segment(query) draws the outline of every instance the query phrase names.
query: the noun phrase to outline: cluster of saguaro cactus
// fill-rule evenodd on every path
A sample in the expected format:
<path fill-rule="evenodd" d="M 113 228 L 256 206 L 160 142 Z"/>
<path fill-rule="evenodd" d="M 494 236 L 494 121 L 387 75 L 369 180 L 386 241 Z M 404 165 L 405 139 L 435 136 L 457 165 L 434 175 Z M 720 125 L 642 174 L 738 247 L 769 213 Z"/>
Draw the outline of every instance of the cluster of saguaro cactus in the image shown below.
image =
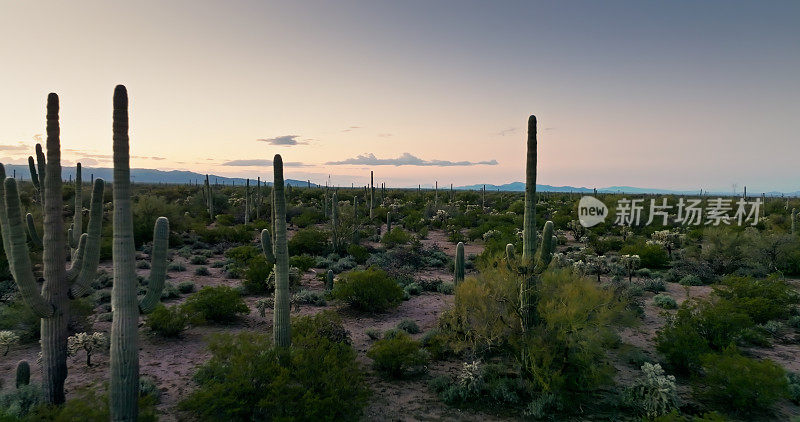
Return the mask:
<path fill-rule="evenodd" d="M 274 178 L 273 185 L 273 218 L 274 242 L 264 241 L 271 236 L 265 228 L 261 235 L 263 249 L 268 261 L 274 258 L 275 292 L 273 326 L 273 340 L 275 345 L 279 347 L 286 347 L 291 346 L 290 318 L 289 276 L 288 249 L 286 230 L 286 203 L 285 198 L 282 156 L 276 154 L 273 161 Z"/>
<path fill-rule="evenodd" d="M 166 274 L 166 258 L 168 245 L 169 223 L 165 217 L 159 217 L 155 223 L 151 261 L 151 271 L 146 293 L 140 301 L 137 297 L 138 284 L 135 265 L 136 261 L 133 228 L 128 127 L 128 98 L 126 88 L 119 84 L 115 89 L 113 99 L 113 161 L 114 165 L 113 198 L 113 240 L 112 249 L 114 278 L 111 302 L 113 315 L 110 344 L 110 406 L 112 421 L 136 421 L 138 416 L 139 376 L 139 363 L 138 326 L 140 313 L 146 314 L 153 310 L 160 300 Z"/>
<path fill-rule="evenodd" d="M 458 285 L 459 283 L 464 281 L 465 275 L 465 267 L 464 246 L 464 242 L 458 242 L 456 249 L 456 256 L 454 266 L 454 285 Z"/>
<path fill-rule="evenodd" d="M 3 244 L 13 277 L 25 302 L 41 320 L 42 372 L 43 389 L 46 401 L 55 404 L 64 403 L 64 384 L 67 374 L 67 325 L 69 318 L 69 296 L 81 292 L 95 274 L 99 259 L 100 227 L 102 220 L 102 198 L 103 182 L 99 179 L 95 185 L 90 226 L 98 229 L 91 232 L 96 235 L 83 234 L 78 243 L 78 249 L 69 268 L 65 266 L 67 242 L 65 238 L 64 229 L 60 152 L 59 101 L 57 94 L 50 93 L 47 100 L 47 158 L 40 162 L 47 167 L 38 171 L 45 176 L 39 179 L 40 189 L 44 198 L 43 283 L 41 293 L 33 271 L 25 236 L 25 224 L 22 219 L 19 195 L 16 180 L 12 178 L 6 179 L 4 167 L 0 164 L 0 180 L 5 180 L 0 186 L 0 222 Z"/>

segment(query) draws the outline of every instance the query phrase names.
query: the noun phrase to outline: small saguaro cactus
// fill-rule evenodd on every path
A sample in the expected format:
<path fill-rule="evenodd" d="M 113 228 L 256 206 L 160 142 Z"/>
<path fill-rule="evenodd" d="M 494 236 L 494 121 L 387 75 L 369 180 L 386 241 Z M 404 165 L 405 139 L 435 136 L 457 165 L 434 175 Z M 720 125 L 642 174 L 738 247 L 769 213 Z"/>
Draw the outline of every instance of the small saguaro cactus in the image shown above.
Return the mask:
<path fill-rule="evenodd" d="M 547 221 L 544 226 L 542 234 L 542 238 L 541 247 L 537 264 L 540 272 L 545 270 L 551 261 L 555 246 L 553 231 L 554 231 L 554 225 L 552 221 Z"/>
<path fill-rule="evenodd" d="M 340 247 L 340 243 L 339 222 L 339 215 L 338 196 L 336 191 L 334 191 L 331 201 L 331 214 L 332 242 L 334 251 L 338 251 Z"/>
<path fill-rule="evenodd" d="M 392 225 L 391 212 L 387 212 L 386 217 L 386 222 L 387 226 L 386 233 L 388 234 L 390 233 L 392 229 Z"/>
<path fill-rule="evenodd" d="M 24 360 L 17 363 L 16 370 L 16 383 L 15 385 L 18 390 L 21 387 L 29 384 L 30 380 L 30 366 L 28 362 Z"/>
<path fill-rule="evenodd" d="M 373 171 L 370 171 L 370 188 L 369 209 L 369 217 L 371 221 L 375 215 L 373 215 L 374 203 L 375 190 L 374 185 L 374 175 Z"/>
<path fill-rule="evenodd" d="M 465 275 L 465 267 L 464 246 L 464 242 L 458 242 L 456 249 L 456 257 L 454 265 L 454 285 L 458 285 L 460 283 L 464 281 Z"/>
<path fill-rule="evenodd" d="M 65 267 L 67 242 L 64 231 L 61 167 L 59 113 L 59 100 L 56 94 L 50 93 L 47 102 L 47 158 L 40 161 L 43 166 L 39 171 L 39 181 L 44 200 L 43 283 L 41 290 L 34 276 L 28 248 L 25 239 L 25 224 L 22 218 L 19 195 L 16 180 L 6 176 L 4 167 L 0 164 L 0 180 L 5 180 L 0 186 L 0 226 L 2 230 L 2 240 L 12 275 L 19 289 L 23 300 L 41 320 L 42 378 L 45 401 L 51 404 L 59 404 L 65 401 L 64 385 L 67 374 L 67 326 L 69 319 L 69 296 L 79 296 L 83 284 L 94 278 L 99 258 L 100 230 L 102 219 L 102 179 L 94 188 L 101 193 L 92 200 L 93 213 L 89 225 L 97 228 L 95 237 L 84 233 L 80 239 L 77 251 L 69 268 Z M 97 257 L 92 255 L 96 249 Z"/>
<path fill-rule="evenodd" d="M 244 207 L 244 224 L 248 224 L 249 222 L 250 195 L 250 181 L 248 177 L 246 180 L 245 189 L 244 200 L 245 198 Z"/>
<path fill-rule="evenodd" d="M 326 290 L 330 292 L 333 288 L 334 280 L 334 275 L 332 270 L 328 270 L 326 277 Z"/>
<path fill-rule="evenodd" d="M 794 208 L 792 209 L 791 218 L 791 234 L 796 234 L 795 228 L 796 226 L 797 215 L 797 211 L 796 208 Z"/>
<path fill-rule="evenodd" d="M 515 257 L 515 249 L 514 244 L 510 243 L 506 245 L 505 252 L 505 257 L 507 262 L 510 263 L 514 261 Z"/>
<path fill-rule="evenodd" d="M 274 178 L 273 189 L 275 216 L 274 220 L 275 226 L 275 237 L 274 248 L 275 264 L 274 268 L 275 278 L 275 290 L 273 332 L 273 340 L 275 345 L 279 347 L 289 347 L 291 343 L 290 320 L 289 273 L 287 236 L 286 231 L 286 206 L 284 189 L 283 166 L 281 154 L 276 154 L 273 161 Z M 264 236 L 262 231 L 262 240 Z"/>
<path fill-rule="evenodd" d="M 270 268 L 274 267 L 275 261 L 274 248 L 272 240 L 272 236 L 267 228 L 262 230 L 260 238 L 261 242 L 262 249 L 267 262 L 268 267 Z"/>
<path fill-rule="evenodd" d="M 151 270 L 146 294 L 140 301 L 137 297 L 138 287 L 133 230 L 128 127 L 128 100 L 126 88 L 120 84 L 115 88 L 113 100 L 113 160 L 114 164 L 113 201 L 113 239 L 112 250 L 114 277 L 111 302 L 113 314 L 110 343 L 110 408 L 112 421 L 136 421 L 138 416 L 139 370 L 138 325 L 140 312 L 146 314 L 153 310 L 160 300 L 166 274 L 166 258 L 168 245 L 169 223 L 166 217 L 159 217 L 155 223 L 151 259 Z"/>

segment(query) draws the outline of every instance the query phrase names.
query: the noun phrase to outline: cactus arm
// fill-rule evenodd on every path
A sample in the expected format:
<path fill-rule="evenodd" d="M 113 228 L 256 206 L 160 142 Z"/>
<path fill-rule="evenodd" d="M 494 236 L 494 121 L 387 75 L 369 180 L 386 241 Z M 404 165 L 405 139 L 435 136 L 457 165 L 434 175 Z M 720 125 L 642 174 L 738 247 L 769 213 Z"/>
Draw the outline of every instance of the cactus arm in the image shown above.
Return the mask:
<path fill-rule="evenodd" d="M 20 210 L 20 202 L 17 187 L 16 180 L 12 178 L 6 178 L 4 185 L 4 193 L 5 199 L 4 210 L 5 218 L 1 218 L 3 238 L 10 269 L 26 304 L 31 307 L 35 314 L 41 318 L 52 316 L 54 312 L 53 306 L 45 300 L 43 296 L 38 292 L 38 285 L 34 277 L 28 249 L 25 238 Z"/>
<path fill-rule="evenodd" d="M 146 294 L 139 303 L 139 309 L 141 313 L 146 314 L 150 313 L 158 304 L 160 300 L 166 276 L 166 271 L 167 253 L 169 237 L 169 220 L 165 217 L 159 217 L 155 223 L 154 230 L 151 264 L 150 278 L 148 285 Z"/>
<path fill-rule="evenodd" d="M 553 229 L 554 229 L 552 221 L 547 221 L 544 226 L 541 241 L 540 253 L 537 265 L 539 273 L 540 272 L 544 271 L 550 263 L 554 249 L 553 234 Z"/>
<path fill-rule="evenodd" d="M 523 249 L 522 260 L 524 264 L 531 265 L 536 251 L 536 225 L 535 221 L 536 193 L 536 173 L 537 159 L 536 116 L 530 115 L 528 123 L 527 152 L 526 171 L 526 180 L 523 231 Z"/>
<path fill-rule="evenodd" d="M 31 156 L 28 157 L 28 162 L 30 174 L 31 176 L 31 180 L 34 186 L 37 191 L 40 190 L 40 182 L 38 176 L 34 160 L 35 159 Z"/>
<path fill-rule="evenodd" d="M 279 347 L 287 347 L 291 346 L 290 321 L 289 278 L 288 251 L 286 235 L 286 209 L 282 158 L 280 154 L 276 154 L 273 161 L 274 179 L 275 227 L 275 235 L 274 250 L 276 262 L 275 267 L 275 297 L 273 330 L 274 344 Z"/>
<path fill-rule="evenodd" d="M 9 229 L 6 228 L 9 226 L 5 203 L 5 187 L 4 182 L 6 178 L 5 166 L 0 162 L 0 228 L 2 231 L 2 239 L 4 251 L 8 258 L 7 260 L 10 267 L 13 265 L 13 261 L 10 257 L 10 236 L 7 234 Z"/>
<path fill-rule="evenodd" d="M 85 257 L 85 252 L 88 234 L 84 233 L 79 240 L 77 249 L 71 265 L 67 270 L 67 281 L 71 283 L 75 281 L 80 273 Z"/>
<path fill-rule="evenodd" d="M 68 244 L 71 249 L 75 249 L 77 245 L 76 244 L 73 235 L 75 231 L 73 229 L 73 225 L 71 225 L 68 230 L 67 239 L 68 237 Z"/>
<path fill-rule="evenodd" d="M 271 267 L 275 264 L 275 259 L 271 236 L 269 230 L 265 228 L 261 232 L 261 243 L 263 252 L 267 261 L 268 266 Z"/>
<path fill-rule="evenodd" d="M 76 249 L 83 231 L 83 222 L 82 218 L 83 202 L 82 190 L 81 163 L 77 163 L 75 183 L 75 195 L 74 214 L 72 226 L 72 232 L 70 237 L 71 243 L 71 248 Z"/>
<path fill-rule="evenodd" d="M 42 240 L 37 231 L 35 225 L 34 219 L 31 213 L 26 213 L 26 229 L 29 237 L 34 246 L 38 248 L 43 248 Z"/>
<path fill-rule="evenodd" d="M 35 147 L 36 155 L 36 159 L 38 170 L 39 188 L 40 200 L 43 211 L 44 210 L 46 198 L 44 193 L 46 186 L 45 187 L 46 165 L 46 160 L 41 144 L 37 143 Z"/>
<path fill-rule="evenodd" d="M 82 297 L 89 293 L 91 289 L 91 283 L 95 278 L 100 256 L 100 245 L 103 216 L 103 208 L 104 180 L 99 178 L 94 181 L 91 199 L 89 220 L 87 228 L 87 242 L 85 247 L 86 251 L 79 275 L 71 287 L 70 294 L 74 297 Z"/>

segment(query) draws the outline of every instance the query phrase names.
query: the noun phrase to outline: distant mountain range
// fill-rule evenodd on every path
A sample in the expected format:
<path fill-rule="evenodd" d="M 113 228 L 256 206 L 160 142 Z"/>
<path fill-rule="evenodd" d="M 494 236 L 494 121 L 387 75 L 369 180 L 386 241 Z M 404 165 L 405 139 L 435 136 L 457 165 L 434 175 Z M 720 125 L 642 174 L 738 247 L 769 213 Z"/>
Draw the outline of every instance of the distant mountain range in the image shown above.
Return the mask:
<path fill-rule="evenodd" d="M 134 183 L 156 183 L 174 184 L 203 183 L 206 175 L 189 171 L 181 171 L 177 170 L 167 171 L 152 169 L 132 168 L 131 177 Z M 598 193 L 657 194 L 692 195 L 699 195 L 700 190 L 676 190 L 653 188 L 644 188 L 628 186 L 610 186 L 596 189 Z M 484 186 L 490 191 L 523 192 L 525 188 L 525 182 L 513 182 L 501 185 L 487 184 L 477 184 L 453 187 L 458 190 L 481 190 Z M 593 188 L 537 184 L 537 192 L 558 192 L 593 193 Z M 84 181 L 89 181 L 92 176 L 109 181 L 113 180 L 113 168 L 93 168 L 83 167 L 83 177 Z M 17 179 L 30 180 L 28 165 L 5 165 L 7 176 L 12 176 L 16 170 Z M 245 178 L 234 178 L 209 174 L 210 182 L 220 185 L 245 185 Z M 783 192 L 771 191 L 764 194 L 771 197 L 790 196 L 800 196 L 800 191 L 790 192 Z M 68 180 L 75 177 L 75 167 L 63 167 L 62 171 L 63 179 Z M 285 184 L 297 187 L 309 187 L 309 181 L 286 179 Z M 703 194 L 727 196 L 731 195 L 730 191 L 704 191 Z M 760 196 L 762 192 L 749 192 L 748 196 Z M 320 185 L 311 182 L 310 187 L 319 187 Z M 273 183 L 261 180 L 269 186 Z M 256 179 L 250 179 L 252 185 Z M 412 189 L 417 187 L 408 187 Z"/>

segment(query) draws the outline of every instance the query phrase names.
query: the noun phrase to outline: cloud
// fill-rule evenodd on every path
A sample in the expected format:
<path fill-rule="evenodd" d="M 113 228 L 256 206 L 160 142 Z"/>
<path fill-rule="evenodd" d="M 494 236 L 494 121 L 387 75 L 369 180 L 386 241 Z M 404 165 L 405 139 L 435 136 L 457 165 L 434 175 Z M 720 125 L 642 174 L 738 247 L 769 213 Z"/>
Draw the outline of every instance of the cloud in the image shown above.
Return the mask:
<path fill-rule="evenodd" d="M 25 151 L 31 149 L 33 149 L 21 142 L 16 145 L 0 145 L 0 151 Z"/>
<path fill-rule="evenodd" d="M 327 165 L 384 165 L 403 166 L 407 165 L 414 166 L 438 166 L 442 167 L 459 166 L 490 165 L 498 165 L 497 160 L 479 161 L 480 162 L 460 161 L 455 162 L 443 160 L 424 160 L 408 153 L 403 153 L 399 158 L 386 158 L 384 159 L 378 158 L 372 153 L 358 155 L 357 157 L 339 161 L 326 162 Z"/>
<path fill-rule="evenodd" d="M 238 166 L 242 167 L 255 166 L 272 166 L 273 161 L 268 159 L 240 159 L 238 160 L 233 160 L 222 163 L 221 165 L 226 166 Z M 299 162 L 285 162 L 282 164 L 286 167 L 305 167 L 306 164 Z"/>
<path fill-rule="evenodd" d="M 271 138 L 261 138 L 256 140 L 260 142 L 265 142 L 271 145 L 287 146 L 302 145 L 307 145 L 309 140 L 298 140 L 299 136 L 297 135 L 284 135 Z"/>
<path fill-rule="evenodd" d="M 505 136 L 515 134 L 517 130 L 517 128 L 509 128 L 499 131 L 497 134 L 500 136 Z"/>
<path fill-rule="evenodd" d="M 389 133 L 382 133 L 378 134 L 378 137 L 382 137 L 384 138 L 393 136 L 393 134 Z"/>
<path fill-rule="evenodd" d="M 362 127 L 358 126 L 351 126 L 346 129 L 342 130 L 342 132 L 350 132 L 354 130 L 360 129 Z"/>

